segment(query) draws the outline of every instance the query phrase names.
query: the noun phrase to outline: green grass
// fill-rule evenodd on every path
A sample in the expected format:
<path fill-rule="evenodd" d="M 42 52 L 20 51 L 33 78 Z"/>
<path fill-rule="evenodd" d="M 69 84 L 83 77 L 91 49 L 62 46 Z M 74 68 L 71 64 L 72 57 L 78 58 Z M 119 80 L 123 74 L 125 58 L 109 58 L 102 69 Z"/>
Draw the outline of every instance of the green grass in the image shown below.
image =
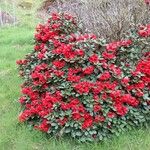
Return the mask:
<path fill-rule="evenodd" d="M 18 12 L 17 16 L 20 20 L 20 26 L 14 27 L 0 28 L 0 150 L 150 150 L 150 129 L 136 129 L 132 131 L 123 134 L 118 137 L 113 137 L 112 139 L 97 143 L 96 142 L 92 143 L 78 143 L 69 139 L 65 139 L 57 140 L 53 138 L 47 138 L 45 134 L 35 130 L 32 130 L 24 124 L 19 124 L 17 118 L 20 111 L 20 107 L 17 101 L 20 95 L 20 85 L 22 81 L 18 75 L 16 63 L 15 63 L 17 59 L 21 59 L 26 54 L 32 50 L 34 42 L 33 39 L 34 28 L 33 27 L 36 23 L 34 18 L 34 22 L 32 19 L 35 14 L 34 10 L 29 11 L 29 10 L 19 10 L 15 11 Z M 25 12 L 26 14 L 31 13 L 31 16 L 25 15 L 24 16 Z M 41 1 L 37 0 L 36 3 Z"/>

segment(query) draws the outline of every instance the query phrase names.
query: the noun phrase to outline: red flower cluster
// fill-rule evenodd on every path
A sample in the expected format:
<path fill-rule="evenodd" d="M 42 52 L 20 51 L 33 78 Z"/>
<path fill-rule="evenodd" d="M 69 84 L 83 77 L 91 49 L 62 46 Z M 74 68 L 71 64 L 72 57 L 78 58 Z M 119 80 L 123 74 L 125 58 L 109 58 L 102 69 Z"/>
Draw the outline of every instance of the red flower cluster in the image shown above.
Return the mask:
<path fill-rule="evenodd" d="M 60 69 L 64 67 L 65 65 L 65 61 L 61 61 L 57 60 L 51 63 L 57 68 Z"/>
<path fill-rule="evenodd" d="M 100 60 L 99 59 L 97 54 L 94 54 L 89 57 L 89 61 L 92 63 L 96 63 Z"/>
<path fill-rule="evenodd" d="M 84 74 L 89 75 L 93 73 L 94 71 L 94 66 L 88 66 L 90 67 L 86 67 L 83 71 Z"/>
<path fill-rule="evenodd" d="M 147 60 L 143 60 L 138 63 L 136 68 L 136 72 L 138 73 L 142 73 L 143 75 L 141 78 L 141 83 L 140 81 L 137 85 L 136 83 L 136 88 L 138 86 L 139 89 L 143 89 L 146 85 L 150 90 L 150 58 L 149 56 Z"/>
<path fill-rule="evenodd" d="M 145 26 L 140 26 L 140 31 L 139 29 L 138 34 L 142 37 L 146 37 L 150 36 L 150 24 L 149 24 Z M 150 2 L 150 1 L 149 0 L 149 2 Z"/>
<path fill-rule="evenodd" d="M 112 59 L 114 59 L 116 57 L 117 51 L 120 47 L 127 47 L 131 45 L 132 43 L 132 41 L 130 40 L 123 40 L 121 41 L 113 42 L 106 45 L 106 49 L 102 54 L 103 58 L 107 60 Z"/>
<path fill-rule="evenodd" d="M 93 84 L 89 82 L 80 82 L 74 86 L 74 89 L 80 94 L 86 93 L 87 95 L 90 91 L 90 89 L 91 89 Z"/>

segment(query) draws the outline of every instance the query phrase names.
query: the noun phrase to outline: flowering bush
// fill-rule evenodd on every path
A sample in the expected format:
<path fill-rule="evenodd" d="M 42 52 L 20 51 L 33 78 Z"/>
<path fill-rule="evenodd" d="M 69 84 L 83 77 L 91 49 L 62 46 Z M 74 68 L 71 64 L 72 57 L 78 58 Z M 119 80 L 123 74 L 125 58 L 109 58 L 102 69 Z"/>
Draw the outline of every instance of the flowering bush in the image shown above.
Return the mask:
<path fill-rule="evenodd" d="M 23 96 L 19 100 L 23 109 L 19 117 L 19 122 L 27 122 L 35 128 L 51 135 L 58 136 L 68 135 L 81 141 L 85 141 L 102 140 L 109 137 L 113 134 L 118 135 L 119 132 L 132 127 L 141 125 L 148 121 L 150 113 L 150 99 L 149 95 L 150 85 L 150 56 L 149 47 L 150 25 L 140 26 L 137 30 L 131 28 L 124 40 L 108 43 L 92 34 L 83 34 L 81 29 L 79 28 L 75 18 L 67 14 L 55 14 L 50 17 L 45 25 L 39 24 L 36 29 L 35 38 L 35 46 L 33 51 L 22 60 L 18 60 L 17 63 L 19 66 L 20 74 L 24 80 L 24 82 L 21 87 Z"/>

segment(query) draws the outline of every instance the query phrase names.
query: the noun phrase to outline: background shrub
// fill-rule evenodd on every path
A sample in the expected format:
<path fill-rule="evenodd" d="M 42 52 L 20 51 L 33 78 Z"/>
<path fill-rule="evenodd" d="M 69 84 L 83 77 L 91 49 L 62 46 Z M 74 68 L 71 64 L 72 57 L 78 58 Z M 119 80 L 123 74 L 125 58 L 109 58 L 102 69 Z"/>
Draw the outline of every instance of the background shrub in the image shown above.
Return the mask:
<path fill-rule="evenodd" d="M 60 137 L 64 135 L 68 135 L 81 141 L 85 141 L 102 140 L 109 137 L 113 134 L 118 135 L 121 131 L 145 124 L 148 121 L 150 113 L 150 99 L 149 95 L 150 83 L 150 58 L 149 47 L 150 25 L 131 28 L 127 35 L 125 36 L 126 38 L 119 41 L 108 43 L 105 40 L 97 38 L 95 34 L 84 34 L 82 30 L 79 27 L 76 19 L 67 14 L 61 14 L 53 13 L 45 25 L 39 24 L 36 29 L 35 38 L 35 46 L 33 51 L 22 60 L 18 60 L 17 63 L 19 66 L 20 74 L 24 80 L 22 87 L 22 92 L 23 96 L 19 99 L 23 110 L 19 116 L 19 122 L 26 122 L 35 128 L 55 136 Z"/>
<path fill-rule="evenodd" d="M 66 12 L 73 15 L 73 16 L 77 16 L 79 22 L 82 22 L 85 31 L 89 33 L 90 32 L 95 34 L 99 37 L 107 39 L 109 41 L 115 40 L 119 40 L 123 37 L 125 32 L 129 30 L 131 25 L 134 24 L 144 24 L 149 22 L 149 17 L 150 13 L 149 8 L 149 3 L 144 3 L 144 0 L 122 0 L 124 1 L 118 0 L 87 0 L 56 0 L 56 1 L 50 4 L 49 5 L 47 0 L 47 6 L 45 7 L 47 12 L 53 12 L 55 11 Z"/>

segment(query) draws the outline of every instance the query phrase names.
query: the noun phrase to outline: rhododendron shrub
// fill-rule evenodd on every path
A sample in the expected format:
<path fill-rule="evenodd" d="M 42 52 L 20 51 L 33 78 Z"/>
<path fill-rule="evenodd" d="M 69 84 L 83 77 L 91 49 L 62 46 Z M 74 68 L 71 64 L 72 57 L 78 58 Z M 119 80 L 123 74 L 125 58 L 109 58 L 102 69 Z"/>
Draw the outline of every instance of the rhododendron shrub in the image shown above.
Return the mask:
<path fill-rule="evenodd" d="M 37 26 L 35 36 L 35 44 L 34 49 L 30 54 L 26 55 L 25 59 L 16 61 L 19 66 L 19 72 L 25 82 L 21 85 L 22 91 L 22 96 L 19 100 L 22 110 L 19 116 L 19 122 L 27 122 L 35 128 L 51 135 L 58 136 L 68 135 L 81 141 L 85 141 L 102 140 L 109 137 L 113 134 L 118 135 L 119 132 L 132 127 L 141 125 L 147 122 L 150 114 L 150 99 L 149 95 L 150 85 L 150 54 L 149 47 L 150 25 L 141 26 L 136 30 L 131 29 L 124 40 L 106 43 L 105 40 L 99 39 L 93 34 L 84 34 L 80 28 L 79 28 L 75 18 L 67 14 L 55 14 L 57 13 L 51 15 L 47 23 L 43 25 L 41 24 Z"/>

